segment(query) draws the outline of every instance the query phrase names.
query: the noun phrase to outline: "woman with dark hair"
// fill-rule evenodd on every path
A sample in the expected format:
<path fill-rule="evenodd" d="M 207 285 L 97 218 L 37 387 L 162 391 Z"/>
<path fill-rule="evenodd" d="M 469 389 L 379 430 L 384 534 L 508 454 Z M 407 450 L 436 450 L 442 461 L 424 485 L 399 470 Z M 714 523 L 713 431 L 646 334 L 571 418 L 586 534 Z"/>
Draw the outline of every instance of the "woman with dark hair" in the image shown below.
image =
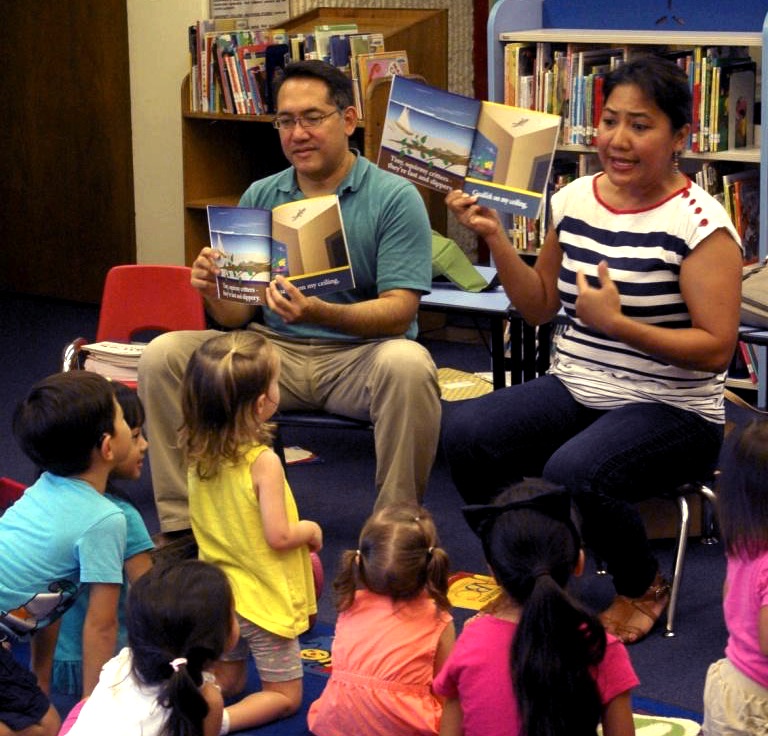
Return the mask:
<path fill-rule="evenodd" d="M 496 212 L 460 190 L 449 193 L 446 202 L 460 221 L 487 242 L 506 293 L 522 317 L 531 324 L 548 323 L 562 308 L 568 325 L 556 341 L 552 362 L 546 376 L 476 399 L 444 407 L 443 444 L 455 484 L 466 502 L 486 502 L 512 481 L 539 475 L 568 489 L 582 514 L 584 543 L 606 562 L 618 595 L 601 619 L 608 629 L 626 642 L 636 642 L 649 632 L 669 601 L 669 593 L 647 541 L 643 524 L 631 503 L 710 474 L 716 463 L 724 429 L 723 380 L 735 348 L 739 316 L 742 257 L 739 237 L 722 205 L 681 172 L 677 163 L 689 137 L 691 98 L 685 73 L 669 60 L 650 55 L 628 62 L 606 75 L 596 149 L 604 171 L 575 180 L 551 198 L 551 227 L 534 266 L 526 265 L 512 245 Z M 488 483 L 478 483 L 479 468 Z"/>

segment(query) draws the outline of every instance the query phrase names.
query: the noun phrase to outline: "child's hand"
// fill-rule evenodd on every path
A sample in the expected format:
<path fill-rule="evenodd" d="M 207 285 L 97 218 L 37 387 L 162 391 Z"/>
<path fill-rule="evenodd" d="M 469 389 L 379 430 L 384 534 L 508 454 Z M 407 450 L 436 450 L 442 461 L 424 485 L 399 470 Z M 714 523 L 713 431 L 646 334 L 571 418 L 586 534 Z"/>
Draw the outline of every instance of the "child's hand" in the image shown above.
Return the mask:
<path fill-rule="evenodd" d="M 309 548 L 310 552 L 318 552 L 322 549 L 323 543 L 323 535 L 321 527 L 315 521 L 306 521 L 305 523 L 311 526 L 311 536 L 307 544 Z"/>

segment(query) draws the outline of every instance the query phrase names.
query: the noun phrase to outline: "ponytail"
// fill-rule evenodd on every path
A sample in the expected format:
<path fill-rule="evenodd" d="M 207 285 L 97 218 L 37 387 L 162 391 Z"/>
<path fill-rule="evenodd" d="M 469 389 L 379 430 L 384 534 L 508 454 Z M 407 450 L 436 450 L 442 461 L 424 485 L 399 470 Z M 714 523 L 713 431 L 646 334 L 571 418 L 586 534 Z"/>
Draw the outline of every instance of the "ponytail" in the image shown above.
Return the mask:
<path fill-rule="evenodd" d="M 486 558 L 497 581 L 511 599 L 521 606 L 522 612 L 510 650 L 510 672 L 521 718 L 521 733 L 530 736 L 594 736 L 602 711 L 602 703 L 590 669 L 604 658 L 606 643 L 605 632 L 599 621 L 569 595 L 564 588 L 579 562 L 581 544 L 580 535 L 572 518 L 570 496 L 560 488 L 542 480 L 528 479 L 512 486 L 490 505 L 464 507 L 463 512 L 468 523 L 481 539 Z"/>
<path fill-rule="evenodd" d="M 603 710 L 596 684 L 588 669 L 603 659 L 606 643 L 605 632 L 597 619 L 576 603 L 550 575 L 541 575 L 534 580 L 530 596 L 525 602 L 510 653 L 510 666 L 522 724 L 522 733 L 540 736 L 593 736 Z M 551 692 L 552 698 L 541 696 Z"/>
<path fill-rule="evenodd" d="M 168 711 L 163 736 L 203 736 L 203 722 L 209 711 L 208 705 L 200 690 L 203 684 L 205 667 L 220 658 L 231 634 L 233 601 L 231 588 L 225 575 L 218 567 L 198 560 L 184 560 L 166 564 L 157 564 L 134 583 L 129 593 L 126 621 L 134 676 L 141 682 L 158 688 L 158 704 Z"/>
<path fill-rule="evenodd" d="M 203 736 L 203 722 L 208 713 L 209 708 L 200 690 L 202 682 L 202 665 L 199 669 L 195 664 L 190 670 L 189 662 L 180 657 L 168 663 L 172 668 L 172 673 L 161 685 L 158 697 L 158 702 L 168 709 L 168 714 L 164 736 Z M 180 661 L 184 663 L 174 667 L 174 663 Z M 199 673 L 199 685 L 196 681 Z"/>

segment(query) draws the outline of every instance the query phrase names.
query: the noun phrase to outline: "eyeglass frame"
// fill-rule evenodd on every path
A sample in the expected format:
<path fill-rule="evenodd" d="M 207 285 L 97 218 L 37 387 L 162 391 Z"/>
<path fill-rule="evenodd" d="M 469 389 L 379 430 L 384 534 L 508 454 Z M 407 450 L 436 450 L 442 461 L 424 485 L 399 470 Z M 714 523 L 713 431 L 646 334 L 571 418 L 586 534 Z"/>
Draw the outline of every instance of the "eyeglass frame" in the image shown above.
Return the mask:
<path fill-rule="evenodd" d="M 336 113 L 343 114 L 343 110 L 338 107 L 327 113 L 315 116 L 313 112 L 293 116 L 287 115 L 275 117 L 272 123 L 273 127 L 279 131 L 292 132 L 299 124 L 303 130 L 317 128 L 328 118 Z M 308 114 L 313 115 L 310 123 L 307 118 Z"/>

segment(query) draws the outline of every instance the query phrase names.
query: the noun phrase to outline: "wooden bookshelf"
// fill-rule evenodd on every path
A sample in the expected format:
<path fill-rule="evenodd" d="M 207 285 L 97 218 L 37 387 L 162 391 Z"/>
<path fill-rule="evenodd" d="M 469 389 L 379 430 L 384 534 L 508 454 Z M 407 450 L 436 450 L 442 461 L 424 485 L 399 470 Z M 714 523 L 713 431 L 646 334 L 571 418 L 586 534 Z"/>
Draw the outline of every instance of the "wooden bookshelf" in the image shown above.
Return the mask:
<path fill-rule="evenodd" d="M 244 190 L 255 180 L 285 168 L 288 164 L 281 151 L 278 133 L 271 125 L 273 116 L 196 113 L 189 110 L 189 76 L 182 82 L 181 93 L 185 254 L 186 263 L 190 265 L 201 249 L 208 244 L 206 208 L 208 204 L 236 204 Z M 434 85 L 445 88 L 447 84 L 447 27 L 448 11 L 444 9 L 426 10 L 360 8 L 318 8 L 280 24 L 289 34 L 312 32 L 315 25 L 355 22 L 361 32 L 382 32 L 387 50 L 405 49 L 408 53 L 410 70 Z M 367 119 L 359 125 L 352 143 L 369 159 L 376 161 L 390 82 L 376 79 L 367 92 Z M 422 190 L 434 229 L 445 232 L 446 214 L 442 196 L 428 190 Z"/>

